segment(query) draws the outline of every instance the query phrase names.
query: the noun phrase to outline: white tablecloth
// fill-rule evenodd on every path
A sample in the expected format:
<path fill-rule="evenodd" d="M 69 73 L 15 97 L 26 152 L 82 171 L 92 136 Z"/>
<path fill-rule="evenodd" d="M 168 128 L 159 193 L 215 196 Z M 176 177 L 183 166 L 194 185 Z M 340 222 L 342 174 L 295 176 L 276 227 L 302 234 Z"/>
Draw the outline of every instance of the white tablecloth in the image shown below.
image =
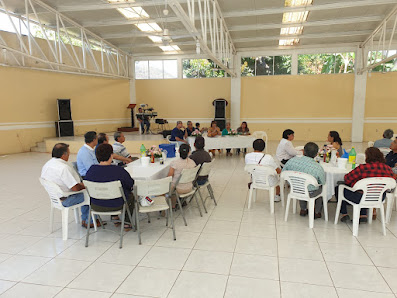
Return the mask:
<path fill-rule="evenodd" d="M 154 180 L 163 178 L 167 177 L 170 167 L 170 163 L 176 158 L 167 158 L 162 166 L 159 162 L 153 163 L 155 164 L 150 163 L 149 166 L 143 167 L 141 163 L 140 159 L 137 160 L 127 165 L 127 167 L 125 168 L 134 180 Z"/>
<path fill-rule="evenodd" d="M 334 165 L 327 163 L 322 162 L 320 163 L 324 170 L 326 174 L 326 185 L 325 183 L 326 192 L 328 200 L 332 198 L 332 197 L 335 193 L 335 187 L 337 186 L 337 182 L 340 181 L 344 181 L 344 175 L 350 172 L 348 169 L 341 169 Z"/>
<path fill-rule="evenodd" d="M 240 135 L 234 136 L 222 136 L 210 137 L 203 135 L 205 142 L 205 149 L 208 150 L 214 149 L 243 148 L 252 148 L 255 138 L 252 136 L 244 136 Z M 194 149 L 195 137 L 188 137 L 188 142 L 193 151 Z"/>

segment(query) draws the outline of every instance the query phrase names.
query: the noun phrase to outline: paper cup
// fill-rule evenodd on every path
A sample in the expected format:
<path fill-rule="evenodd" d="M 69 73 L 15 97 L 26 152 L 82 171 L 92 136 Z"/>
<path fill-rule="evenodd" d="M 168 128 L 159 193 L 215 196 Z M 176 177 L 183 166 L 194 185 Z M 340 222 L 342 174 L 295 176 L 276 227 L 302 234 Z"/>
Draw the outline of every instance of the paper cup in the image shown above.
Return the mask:
<path fill-rule="evenodd" d="M 342 169 L 346 169 L 346 167 L 348 160 L 347 158 L 338 158 L 337 160 L 338 168 Z"/>
<path fill-rule="evenodd" d="M 149 166 L 150 161 L 150 157 L 141 157 L 141 162 L 142 166 L 146 167 Z"/>

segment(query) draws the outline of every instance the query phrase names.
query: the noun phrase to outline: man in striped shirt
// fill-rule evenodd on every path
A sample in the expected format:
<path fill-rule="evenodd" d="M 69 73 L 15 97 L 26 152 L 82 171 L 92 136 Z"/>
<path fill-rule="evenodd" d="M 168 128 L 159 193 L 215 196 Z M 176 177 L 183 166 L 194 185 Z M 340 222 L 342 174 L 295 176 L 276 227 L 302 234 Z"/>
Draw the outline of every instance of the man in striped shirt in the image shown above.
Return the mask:
<path fill-rule="evenodd" d="M 115 142 L 113 145 L 113 153 L 121 156 L 128 159 L 128 160 L 132 161 L 131 155 L 129 153 L 126 148 L 122 143 L 126 142 L 125 141 L 125 137 L 123 133 L 121 132 L 115 132 L 114 135 Z M 117 163 L 121 163 L 124 161 L 118 160 L 116 160 Z"/>

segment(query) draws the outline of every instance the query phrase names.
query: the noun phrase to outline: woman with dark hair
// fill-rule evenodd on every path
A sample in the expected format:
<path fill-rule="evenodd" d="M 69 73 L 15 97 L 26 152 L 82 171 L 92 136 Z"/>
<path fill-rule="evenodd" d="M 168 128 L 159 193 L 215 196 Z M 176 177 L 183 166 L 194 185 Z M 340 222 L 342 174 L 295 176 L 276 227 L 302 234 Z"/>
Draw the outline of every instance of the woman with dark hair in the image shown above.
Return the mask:
<path fill-rule="evenodd" d="M 238 128 L 237 129 L 237 133 L 244 135 L 250 135 L 250 132 L 246 121 L 244 121 L 240 124 L 242 125 Z M 240 149 L 237 149 L 237 154 L 239 154 L 240 153 Z M 245 149 L 244 147 L 244 153 L 248 152 L 247 151 L 246 147 Z"/>
<path fill-rule="evenodd" d="M 171 186 L 173 191 L 180 176 L 183 169 L 190 169 L 196 167 L 196 163 L 192 159 L 188 158 L 190 150 L 190 146 L 187 144 L 182 144 L 179 148 L 180 157 L 175 160 L 171 162 L 169 171 L 168 176 L 172 176 L 172 182 Z M 184 184 L 179 184 L 176 188 L 179 194 L 186 193 L 191 191 L 193 186 L 192 183 L 188 183 Z M 175 208 L 176 202 L 176 198 L 172 196 L 172 207 Z"/>
<path fill-rule="evenodd" d="M 288 129 L 283 132 L 281 141 L 280 142 L 277 148 L 276 152 L 276 156 L 281 163 L 282 166 L 290 159 L 294 157 L 298 154 L 298 152 L 294 147 L 291 141 L 294 140 L 294 131 L 290 129 Z"/>
<path fill-rule="evenodd" d="M 215 137 L 222 134 L 219 127 L 218 128 L 217 123 L 215 120 L 211 122 L 211 127 L 208 129 L 207 134 L 208 137 Z M 214 157 L 215 155 L 215 149 L 213 149 L 208 151 L 213 154 Z M 222 150 L 218 149 L 219 153 L 221 153 L 221 151 Z"/>
<path fill-rule="evenodd" d="M 359 180 L 366 178 L 377 177 L 388 177 L 395 178 L 392 170 L 389 166 L 385 164 L 385 159 L 383 153 L 379 149 L 374 147 L 366 148 L 365 154 L 366 160 L 365 158 L 366 163 L 360 165 L 349 173 L 345 175 L 344 180 L 345 184 L 352 188 Z M 362 193 L 358 191 L 354 192 L 346 189 L 344 191 L 344 196 L 347 200 L 357 204 L 361 201 Z M 350 217 L 347 213 L 347 205 L 346 201 L 343 201 L 340 213 L 342 214 L 341 221 L 345 222 L 350 220 Z M 367 222 L 367 209 L 361 209 L 360 216 L 360 223 Z M 338 185 L 335 190 L 335 195 L 338 199 Z"/>
<path fill-rule="evenodd" d="M 337 150 L 337 154 L 339 157 L 343 155 L 343 151 L 342 144 L 343 144 L 338 132 L 336 131 L 330 131 L 328 136 L 327 140 L 333 148 Z"/>

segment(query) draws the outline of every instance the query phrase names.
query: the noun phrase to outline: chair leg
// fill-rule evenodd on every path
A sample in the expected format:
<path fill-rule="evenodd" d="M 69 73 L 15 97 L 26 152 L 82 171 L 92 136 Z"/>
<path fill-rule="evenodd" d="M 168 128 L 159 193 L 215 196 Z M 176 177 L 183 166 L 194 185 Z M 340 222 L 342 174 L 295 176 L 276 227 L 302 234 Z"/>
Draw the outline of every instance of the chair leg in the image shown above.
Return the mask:
<path fill-rule="evenodd" d="M 387 194 L 387 199 L 386 216 L 386 223 L 390 223 L 394 201 L 394 194 Z"/>
<path fill-rule="evenodd" d="M 176 240 L 175 227 L 173 215 L 172 206 L 170 199 L 171 198 L 167 198 L 168 203 L 169 207 L 168 213 L 171 219 L 171 223 L 173 231 L 173 235 L 174 241 Z"/>
<path fill-rule="evenodd" d="M 91 206 L 89 206 L 88 215 L 87 230 L 86 236 L 86 240 L 85 247 L 88 247 L 89 237 L 90 228 L 91 212 Z"/>
<path fill-rule="evenodd" d="M 321 198 L 323 199 L 323 203 L 324 215 L 325 221 L 328 221 L 328 201 L 326 197 L 324 196 Z"/>
<path fill-rule="evenodd" d="M 123 237 L 124 231 L 123 231 L 125 223 L 125 215 L 126 203 L 124 203 L 121 217 L 122 217 L 121 227 L 120 234 L 120 245 L 119 247 L 121 250 L 123 242 Z"/>
<path fill-rule="evenodd" d="M 343 199 L 341 198 L 340 197 L 337 203 L 335 218 L 334 223 L 336 225 L 338 223 L 339 217 L 340 212 Z"/>
<path fill-rule="evenodd" d="M 284 190 L 285 189 L 281 188 L 281 184 L 279 185 L 280 187 L 280 193 L 281 203 L 282 207 L 285 207 L 284 196 Z"/>
<path fill-rule="evenodd" d="M 105 225 L 104 225 L 102 220 L 100 216 L 98 214 L 98 217 L 97 217 L 103 229 L 105 229 Z"/>
<path fill-rule="evenodd" d="M 169 215 L 169 210 L 167 210 L 166 213 L 166 227 L 168 227 L 169 218 L 170 214 Z"/>
<path fill-rule="evenodd" d="M 253 201 L 256 202 L 257 194 L 257 189 L 254 189 L 253 187 Z M 252 189 L 252 184 L 251 187 Z"/>
<path fill-rule="evenodd" d="M 78 209 L 80 208 L 76 208 L 75 207 L 74 212 L 75 221 L 78 225 L 80 221 L 79 220 L 79 214 Z"/>
<path fill-rule="evenodd" d="M 374 208 L 370 208 L 369 207 L 367 216 L 368 218 L 368 224 L 372 224 L 373 212 Z"/>
<path fill-rule="evenodd" d="M 287 199 L 285 213 L 285 221 L 287 221 L 288 217 L 289 210 L 291 198 L 288 196 Z"/>
<path fill-rule="evenodd" d="M 360 214 L 360 209 L 358 205 L 354 205 L 353 208 L 353 236 L 357 237 L 358 235 L 359 222 Z"/>
<path fill-rule="evenodd" d="M 253 194 L 253 187 L 251 184 L 251 187 L 249 191 L 248 207 L 249 210 L 251 207 L 252 198 Z"/>
<path fill-rule="evenodd" d="M 197 196 L 196 192 L 197 194 L 197 190 L 193 195 L 194 199 L 195 198 L 199 212 L 201 217 L 203 217 L 200 205 L 198 200 Z"/>
<path fill-rule="evenodd" d="M 296 214 L 297 204 L 297 200 L 296 199 L 292 199 L 293 201 L 293 214 Z"/>
<path fill-rule="evenodd" d="M 54 214 L 54 209 L 51 205 L 50 214 L 50 231 L 52 234 L 53 230 Z"/>
<path fill-rule="evenodd" d="M 184 213 L 180 199 L 178 194 L 176 192 L 177 201 L 181 211 L 181 214 L 183 218 L 185 225 L 186 227 L 187 225 L 187 223 Z"/>
<path fill-rule="evenodd" d="M 210 195 L 216 206 L 217 206 L 217 204 L 213 191 L 211 184 L 210 183 L 207 187 L 208 190 Z"/>
<path fill-rule="evenodd" d="M 274 214 L 274 194 L 275 190 L 274 187 L 272 187 L 269 189 L 270 203 L 270 208 L 271 214 Z"/>
<path fill-rule="evenodd" d="M 139 244 L 140 245 L 142 244 L 141 241 L 140 222 L 139 224 L 139 213 L 138 204 L 137 200 L 135 200 L 135 204 L 136 216 L 136 225 L 138 234 Z"/>
<path fill-rule="evenodd" d="M 65 242 L 68 238 L 68 218 L 69 210 L 70 209 L 66 208 L 62 210 L 62 231 L 63 239 Z"/>
<path fill-rule="evenodd" d="M 128 205 L 126 205 L 126 209 L 128 216 L 128 217 L 130 221 L 131 226 L 135 228 L 134 229 L 136 228 L 133 220 L 133 215 L 131 215 Z"/>
<path fill-rule="evenodd" d="M 148 221 L 148 223 L 151 223 L 150 213 L 147 213 Z"/>
<path fill-rule="evenodd" d="M 95 218 L 95 215 L 91 214 L 92 216 L 93 223 L 94 227 L 94 231 L 97 232 L 97 226 Z M 90 221 L 86 224 L 90 225 Z"/>
<path fill-rule="evenodd" d="M 199 188 L 198 187 L 197 191 L 199 194 L 203 207 L 205 211 L 205 213 L 208 213 L 206 208 L 205 203 L 203 199 L 202 195 Z"/>
<path fill-rule="evenodd" d="M 314 199 L 310 199 L 308 203 L 309 207 L 308 205 L 309 221 L 309 228 L 312 229 L 314 225 L 314 213 L 315 201 Z"/>
<path fill-rule="evenodd" d="M 382 225 L 383 235 L 386 236 L 386 230 L 385 221 L 385 217 L 384 206 L 382 202 L 380 209 L 380 212 Z"/>

